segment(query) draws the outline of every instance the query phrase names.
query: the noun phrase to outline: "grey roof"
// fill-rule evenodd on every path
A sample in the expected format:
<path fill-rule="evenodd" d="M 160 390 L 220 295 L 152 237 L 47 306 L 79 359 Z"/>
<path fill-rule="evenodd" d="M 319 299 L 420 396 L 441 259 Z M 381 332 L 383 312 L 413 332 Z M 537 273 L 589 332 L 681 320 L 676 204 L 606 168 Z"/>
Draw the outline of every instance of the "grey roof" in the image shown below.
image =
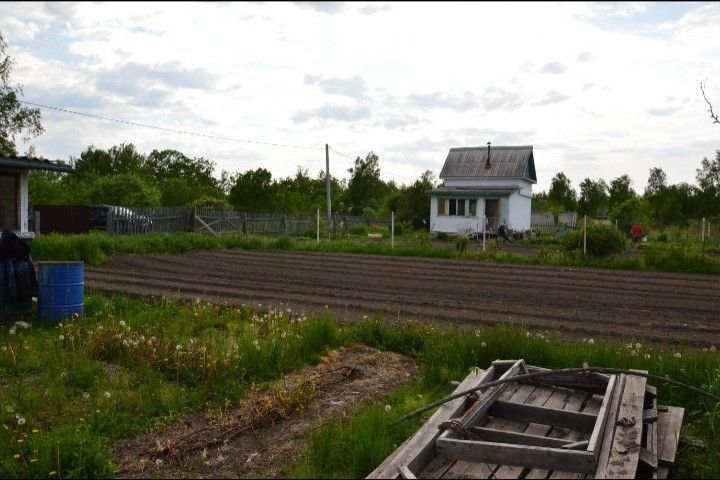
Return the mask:
<path fill-rule="evenodd" d="M 9 167 L 25 169 L 44 170 L 70 173 L 74 172 L 74 168 L 71 166 L 60 161 L 51 161 L 46 159 L 23 156 L 0 156 L 0 167 Z"/>
<path fill-rule="evenodd" d="M 428 191 L 428 195 L 466 196 L 492 196 L 496 195 L 501 196 L 509 195 L 518 190 L 518 186 L 508 185 L 501 185 L 495 186 L 480 187 L 476 186 L 472 187 L 441 187 Z"/>
<path fill-rule="evenodd" d="M 476 178 L 480 177 L 499 178 L 525 178 L 533 182 L 537 181 L 535 170 L 532 146 L 491 146 L 490 153 L 490 168 L 486 168 L 486 164 L 488 151 L 487 147 L 471 147 L 451 148 L 439 176 L 441 178 L 455 178 L 459 177 Z"/>

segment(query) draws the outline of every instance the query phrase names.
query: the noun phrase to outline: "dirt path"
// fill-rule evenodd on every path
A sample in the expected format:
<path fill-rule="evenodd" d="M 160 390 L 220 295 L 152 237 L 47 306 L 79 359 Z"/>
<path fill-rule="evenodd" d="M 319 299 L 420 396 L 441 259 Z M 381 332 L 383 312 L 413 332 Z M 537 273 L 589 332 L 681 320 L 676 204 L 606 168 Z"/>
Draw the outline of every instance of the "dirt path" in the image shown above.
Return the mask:
<path fill-rule="evenodd" d="M 214 418 L 203 412 L 196 413 L 160 431 L 117 442 L 113 449 L 121 478 L 199 478 L 276 477 L 299 459 L 313 430 L 335 418 L 353 414 L 360 408 L 380 399 L 384 395 L 406 383 L 417 375 L 419 367 L 413 360 L 393 352 L 384 352 L 363 346 L 353 346 L 333 351 L 318 364 L 287 375 L 268 390 L 252 394 L 239 405 Z"/>
<path fill-rule="evenodd" d="M 87 270 L 87 285 L 96 290 L 146 296 L 173 295 L 228 304 L 259 303 L 265 306 L 282 304 L 307 313 L 328 310 L 346 320 L 355 320 L 380 311 L 390 321 L 411 319 L 426 320 L 470 326 L 489 325 L 501 322 L 524 325 L 536 330 L 559 331 L 576 337 L 642 339 L 654 342 L 700 346 L 720 345 L 720 276 L 714 276 L 535 266 L 455 260 L 309 252 L 222 250 L 173 255 L 120 255 L 113 257 L 104 268 Z"/>

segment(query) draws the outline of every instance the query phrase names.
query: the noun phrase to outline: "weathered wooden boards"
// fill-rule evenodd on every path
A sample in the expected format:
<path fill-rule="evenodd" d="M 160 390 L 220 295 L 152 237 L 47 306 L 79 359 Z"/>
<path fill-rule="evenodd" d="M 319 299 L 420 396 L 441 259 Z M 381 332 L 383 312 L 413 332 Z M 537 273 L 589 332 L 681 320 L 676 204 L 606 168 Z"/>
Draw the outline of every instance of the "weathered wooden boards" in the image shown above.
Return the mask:
<path fill-rule="evenodd" d="M 569 375 L 554 373 L 536 379 L 512 380 L 516 375 L 545 370 L 527 365 L 521 360 L 496 361 L 485 371 L 471 373 L 454 391 L 459 392 L 499 379 L 508 381 L 471 396 L 462 397 L 441 406 L 415 434 L 384 461 L 368 478 L 608 478 L 666 478 L 668 466 L 674 463 L 684 409 L 658 405 L 655 388 L 647 385 L 646 377 L 631 374 L 607 375 L 576 373 Z"/>

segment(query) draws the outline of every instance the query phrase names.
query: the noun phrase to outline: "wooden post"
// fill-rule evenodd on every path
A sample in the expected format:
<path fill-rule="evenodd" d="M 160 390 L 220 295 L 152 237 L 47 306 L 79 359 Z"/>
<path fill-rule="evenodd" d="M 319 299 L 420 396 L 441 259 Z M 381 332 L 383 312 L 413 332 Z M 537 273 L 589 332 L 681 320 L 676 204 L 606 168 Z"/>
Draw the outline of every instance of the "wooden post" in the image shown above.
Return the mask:
<path fill-rule="evenodd" d="M 288 218 L 287 214 L 284 214 L 283 216 L 284 234 L 287 235 L 288 235 Z"/>
<path fill-rule="evenodd" d="M 394 212 L 395 211 L 391 212 L 391 248 L 394 249 Z"/>
<path fill-rule="evenodd" d="M 34 222 L 33 229 L 35 234 L 38 235 L 41 233 L 41 212 L 37 210 L 36 210 L 32 213 L 34 213 Z"/>
<path fill-rule="evenodd" d="M 106 230 L 109 235 L 116 233 L 114 231 L 113 211 L 113 208 L 109 207 L 108 209 L 106 223 L 107 221 Z"/>
<path fill-rule="evenodd" d="M 316 243 L 319 244 L 320 236 L 320 209 L 317 209 L 316 232 Z"/>
<path fill-rule="evenodd" d="M 705 238 L 706 220 L 704 216 L 702 219 L 702 226 L 701 241 L 701 245 L 703 256 L 705 252 Z"/>
<path fill-rule="evenodd" d="M 583 253 L 586 254 L 587 252 L 587 215 L 584 216 L 583 233 Z"/>
<path fill-rule="evenodd" d="M 486 236 L 487 218 L 484 214 L 483 216 L 482 227 L 482 236 L 483 234 L 482 240 L 483 238 L 482 247 L 483 251 L 486 251 Z"/>
<path fill-rule="evenodd" d="M 331 228 L 332 226 L 331 196 L 331 181 L 329 167 L 329 145 L 327 144 L 325 145 L 326 155 L 326 190 L 327 212 L 327 224 L 326 228 Z"/>

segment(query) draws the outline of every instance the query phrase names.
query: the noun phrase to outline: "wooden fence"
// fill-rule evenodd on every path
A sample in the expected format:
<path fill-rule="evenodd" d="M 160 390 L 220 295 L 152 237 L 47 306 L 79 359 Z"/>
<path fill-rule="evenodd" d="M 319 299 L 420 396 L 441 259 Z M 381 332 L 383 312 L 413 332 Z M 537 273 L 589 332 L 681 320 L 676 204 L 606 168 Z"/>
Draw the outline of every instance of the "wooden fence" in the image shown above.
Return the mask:
<path fill-rule="evenodd" d="M 316 215 L 290 215 L 279 213 L 258 213 L 216 209 L 211 207 L 197 207 L 193 209 L 182 207 L 110 207 L 107 216 L 107 233 L 112 234 L 126 234 L 168 232 L 202 232 L 215 234 L 230 233 L 273 235 L 314 236 L 317 222 Z M 331 228 L 335 231 L 348 231 L 358 226 L 380 225 L 389 228 L 391 221 L 390 217 L 372 217 L 341 215 L 334 215 Z M 321 229 L 327 229 L 327 217 L 321 214 Z"/>

